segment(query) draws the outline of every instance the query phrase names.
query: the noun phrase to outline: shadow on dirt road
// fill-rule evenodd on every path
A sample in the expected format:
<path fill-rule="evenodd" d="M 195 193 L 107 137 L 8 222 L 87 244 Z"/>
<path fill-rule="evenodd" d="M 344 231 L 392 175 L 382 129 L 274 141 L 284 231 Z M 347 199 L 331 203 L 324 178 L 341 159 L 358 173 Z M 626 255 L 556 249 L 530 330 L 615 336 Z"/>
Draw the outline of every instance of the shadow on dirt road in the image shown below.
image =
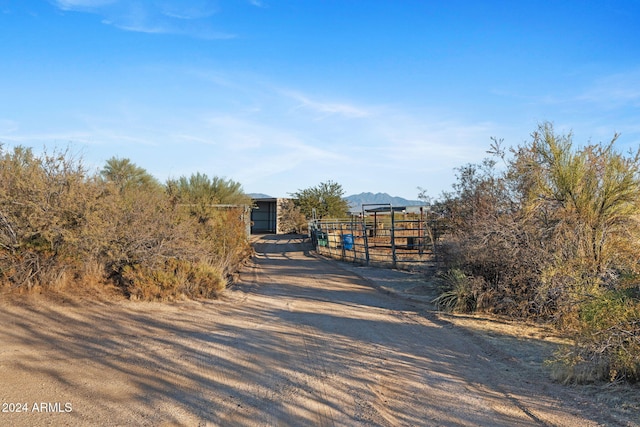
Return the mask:
<path fill-rule="evenodd" d="M 470 327 L 460 327 L 432 312 L 427 305 L 384 293 L 375 288 L 376 274 L 388 281 L 387 271 L 360 270 L 358 275 L 347 266 L 313 256 L 305 240 L 296 236 L 261 236 L 256 239 L 254 261 L 241 272 L 239 283 L 229 289 L 219 301 L 186 301 L 172 304 L 70 300 L 53 304 L 48 300 L 34 297 L 20 303 L 2 303 L 0 314 L 0 395 L 8 410 L 0 413 L 0 425 L 31 426 L 58 425 L 373 426 L 563 426 L 634 425 L 630 419 L 622 419 L 575 390 L 553 384 L 532 361 L 502 350 Z M 25 411 L 16 412 L 16 403 L 26 403 Z M 512 345 L 527 345 L 514 339 Z"/>

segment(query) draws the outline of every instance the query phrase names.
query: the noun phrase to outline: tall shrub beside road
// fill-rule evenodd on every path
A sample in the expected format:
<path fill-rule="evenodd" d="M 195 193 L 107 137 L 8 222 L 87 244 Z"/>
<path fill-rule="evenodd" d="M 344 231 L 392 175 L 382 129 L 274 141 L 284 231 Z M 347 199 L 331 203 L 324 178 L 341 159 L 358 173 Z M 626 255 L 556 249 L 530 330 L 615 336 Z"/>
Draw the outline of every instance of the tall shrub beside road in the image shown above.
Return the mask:
<path fill-rule="evenodd" d="M 250 214 L 248 208 L 252 202 L 250 196 L 245 194 L 240 183 L 233 180 L 216 177 L 210 177 L 201 173 L 196 173 L 187 178 L 183 176 L 176 180 L 169 180 L 166 185 L 167 194 L 172 203 L 178 208 L 184 221 L 193 222 L 192 230 L 195 238 L 201 245 L 204 250 L 201 255 L 201 259 L 227 272 L 237 269 L 240 262 L 252 253 L 246 232 L 246 216 Z"/>
<path fill-rule="evenodd" d="M 489 160 L 480 165 L 468 165 L 458 170 L 458 179 L 453 192 L 445 197 L 444 205 L 453 230 L 446 250 L 448 263 L 467 278 L 456 285 L 461 297 L 473 299 L 473 304 L 456 305 L 511 315 L 548 319 L 575 335 L 577 346 L 564 355 L 565 373 L 581 371 L 580 375 L 568 374 L 565 379 L 603 378 L 636 380 L 640 371 L 640 337 L 638 263 L 640 252 L 640 159 L 639 153 L 621 154 L 614 149 L 615 138 L 608 144 L 588 145 L 577 149 L 573 146 L 572 135 L 557 135 L 550 123 L 543 123 L 532 135 L 531 141 L 512 150 L 510 157 L 496 141 L 492 151 L 505 161 L 505 171 L 497 172 L 495 161 Z M 451 288 L 441 300 L 456 307 Z M 606 316 L 612 310 L 619 312 L 620 316 Z M 593 319 L 609 319 L 599 323 Z"/>
<path fill-rule="evenodd" d="M 81 164 L 73 159 L 68 152 L 54 152 L 36 156 L 31 149 L 19 147 L 7 152 L 0 145 L 0 281 L 12 287 L 30 289 L 36 286 L 61 286 L 72 279 L 85 264 L 87 254 L 92 252 L 91 230 L 95 225 L 95 204 L 100 196 L 99 184 L 89 176 Z"/>
<path fill-rule="evenodd" d="M 308 228 L 308 223 L 305 215 L 301 212 L 300 207 L 296 206 L 293 200 L 287 199 L 282 202 L 279 215 L 279 226 L 282 231 L 286 233 L 294 233 L 298 234 L 306 232 Z"/>
<path fill-rule="evenodd" d="M 244 210 L 212 209 L 206 221 L 194 215 L 171 193 L 169 185 L 163 187 L 143 169 L 124 159 L 111 159 L 99 174 L 89 174 L 80 162 L 65 151 L 36 156 L 31 149 L 17 147 L 11 151 L 0 150 L 0 285 L 10 289 L 61 288 L 70 285 L 82 288 L 88 285 L 115 284 L 127 296 L 138 299 L 168 299 L 184 297 L 213 297 L 224 288 L 227 278 L 250 251 L 242 217 Z"/>

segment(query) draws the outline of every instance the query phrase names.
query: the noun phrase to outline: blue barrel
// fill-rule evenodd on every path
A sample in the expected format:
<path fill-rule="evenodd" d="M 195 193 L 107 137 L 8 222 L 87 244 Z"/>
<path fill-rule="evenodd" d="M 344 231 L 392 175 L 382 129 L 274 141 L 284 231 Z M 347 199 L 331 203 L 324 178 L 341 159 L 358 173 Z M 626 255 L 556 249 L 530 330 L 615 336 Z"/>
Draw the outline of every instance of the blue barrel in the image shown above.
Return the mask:
<path fill-rule="evenodd" d="M 343 237 L 343 246 L 345 250 L 352 250 L 354 245 L 354 243 L 353 234 L 344 234 Z"/>

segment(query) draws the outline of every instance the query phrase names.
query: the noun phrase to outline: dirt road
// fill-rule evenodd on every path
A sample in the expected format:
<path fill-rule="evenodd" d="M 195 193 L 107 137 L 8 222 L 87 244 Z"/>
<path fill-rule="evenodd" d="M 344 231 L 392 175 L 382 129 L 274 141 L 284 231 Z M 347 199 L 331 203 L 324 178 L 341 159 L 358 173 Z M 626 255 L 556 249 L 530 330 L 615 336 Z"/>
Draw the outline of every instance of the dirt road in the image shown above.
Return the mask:
<path fill-rule="evenodd" d="M 372 282 L 335 263 L 310 256 L 299 239 L 266 236 L 256 243 L 257 257 L 241 276 L 241 283 L 228 290 L 220 301 L 207 302 L 155 303 L 64 301 L 49 305 L 37 298 L 20 305 L 4 303 L 0 315 L 0 425 L 29 426 L 47 425 L 330 426 L 556 426 L 640 425 L 602 411 L 593 401 L 571 389 L 551 383 L 535 362 L 520 358 L 468 328 L 457 326 L 436 315 L 421 303 L 388 295 L 373 287 Z"/>

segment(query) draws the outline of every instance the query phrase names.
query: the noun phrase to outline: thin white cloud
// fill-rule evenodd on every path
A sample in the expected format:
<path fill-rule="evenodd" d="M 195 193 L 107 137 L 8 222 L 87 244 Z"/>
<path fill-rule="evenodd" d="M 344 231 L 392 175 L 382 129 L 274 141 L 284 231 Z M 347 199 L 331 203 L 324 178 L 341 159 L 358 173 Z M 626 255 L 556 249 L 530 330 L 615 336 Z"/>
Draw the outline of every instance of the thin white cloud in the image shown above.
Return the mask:
<path fill-rule="evenodd" d="M 640 70 L 633 70 L 628 72 L 619 73 L 603 77 L 595 81 L 593 85 L 578 98 L 581 101 L 585 101 L 613 108 L 632 105 L 636 107 L 640 106 Z"/>
<path fill-rule="evenodd" d="M 9 135 L 19 130 L 19 125 L 15 120 L 5 119 L 0 119 L 0 135 L 5 135 L 9 134 Z M 0 137 L 0 143 L 1 141 L 1 137 Z"/>
<path fill-rule="evenodd" d="M 369 116 L 371 113 L 365 109 L 346 102 L 326 101 L 322 101 L 314 100 L 309 96 L 296 91 L 288 90 L 282 90 L 281 94 L 297 102 L 296 108 L 306 109 L 321 114 L 321 118 L 334 115 L 341 116 L 347 118 L 361 118 Z"/>
<path fill-rule="evenodd" d="M 100 145 L 119 144 L 142 145 L 151 146 L 158 145 L 145 135 L 137 136 L 134 134 L 126 132 L 117 132 L 106 129 L 96 129 L 92 130 L 66 130 L 37 133 L 22 133 L 0 134 L 0 141 L 3 141 L 15 144 L 24 144 L 28 145 L 41 144 L 46 145 L 50 144 L 69 143 L 88 145 Z"/>
<path fill-rule="evenodd" d="M 185 142 L 206 145 L 217 145 L 210 138 L 206 138 L 195 135 L 184 133 L 169 134 L 170 139 L 173 139 L 177 141 L 181 141 Z"/>
<path fill-rule="evenodd" d="M 126 104 L 102 105 L 103 110 L 81 114 L 68 114 L 64 130 L 53 124 L 48 127 L 19 126 L 32 131 L 21 135 L 12 121 L 0 122 L 0 142 L 4 136 L 13 137 L 12 141 L 38 144 L 75 142 L 90 147 L 96 165 L 114 155 L 129 158 L 161 179 L 177 173 L 188 175 L 197 171 L 232 178 L 242 183 L 247 190 L 282 195 L 331 179 L 344 185 L 351 192 L 384 190 L 401 182 L 410 188 L 428 187 L 435 196 L 451 180 L 452 168 L 470 162 L 480 161 L 486 154 L 490 136 L 504 136 L 491 123 L 469 123 L 450 115 L 446 118 L 436 111 L 417 111 L 394 107 L 367 104 L 345 98 L 337 100 L 323 94 L 310 96 L 304 91 L 284 90 L 250 74 L 176 68 L 173 73 L 162 69 L 162 75 L 181 76 L 197 83 L 198 93 L 214 100 L 205 107 L 185 102 L 178 92 L 169 104 L 142 105 Z M 214 102 L 223 93 L 234 102 Z M 135 84 L 129 97 L 138 99 Z"/>
<path fill-rule="evenodd" d="M 221 146 L 225 146 L 228 151 L 238 152 L 251 157 L 275 154 L 279 157 L 285 155 L 289 158 L 293 157 L 303 159 L 315 158 L 321 160 L 345 160 L 341 155 L 331 150 L 303 141 L 303 138 L 292 131 L 277 125 L 271 125 L 261 122 L 259 116 L 252 120 L 241 116 L 228 114 L 212 114 L 204 120 L 206 128 L 202 130 L 216 136 L 210 140 Z"/>
<path fill-rule="evenodd" d="M 74 11 L 86 11 L 93 10 L 109 5 L 117 3 L 120 0 L 53 0 L 53 3 L 58 7 L 63 10 Z"/>
<path fill-rule="evenodd" d="M 370 105 L 344 100 L 338 101 L 325 96 L 312 97 L 299 90 L 283 89 L 266 84 L 255 87 L 252 93 L 261 93 L 260 103 L 271 106 L 264 111 L 258 109 L 251 113 L 245 109 L 223 114 L 212 114 L 206 121 L 219 146 L 230 145 L 226 152 L 243 156 L 249 165 L 239 162 L 238 176 L 247 184 L 255 188 L 266 180 L 282 180 L 284 176 L 292 176 L 291 185 L 296 188 L 314 184 L 314 179 L 361 180 L 364 187 L 370 181 L 378 182 L 381 174 L 392 180 L 403 180 L 417 186 L 442 180 L 442 176 L 452 176 L 453 168 L 471 162 L 479 162 L 486 154 L 492 136 L 504 137 L 504 132 L 493 123 L 467 122 L 454 118 L 441 118 L 437 111 L 406 111 L 386 106 Z M 247 87 L 231 79 L 223 79 L 227 87 Z M 437 192 L 443 187 L 438 183 Z"/>
<path fill-rule="evenodd" d="M 209 18 L 218 12 L 215 3 L 210 0 L 165 0 L 161 1 L 139 0 L 52 0 L 55 6 L 64 11 L 72 11 L 96 14 L 102 17 L 102 23 L 127 31 L 155 34 L 172 34 L 204 39 L 234 39 L 235 35 L 227 32 L 216 30 L 211 23 Z"/>
<path fill-rule="evenodd" d="M 607 110 L 629 106 L 636 107 L 640 106 L 640 69 L 596 77 L 586 84 L 582 90 L 564 93 L 562 92 L 527 95 L 502 91 L 492 91 L 497 95 L 512 98 L 533 105 L 571 107 L 581 108 L 590 107 L 600 108 Z"/>
<path fill-rule="evenodd" d="M 160 13 L 168 17 L 186 20 L 203 19 L 211 16 L 218 12 L 218 8 L 216 7 L 214 2 L 204 0 L 185 2 L 183 1 L 179 2 L 166 0 L 157 3 Z"/>

